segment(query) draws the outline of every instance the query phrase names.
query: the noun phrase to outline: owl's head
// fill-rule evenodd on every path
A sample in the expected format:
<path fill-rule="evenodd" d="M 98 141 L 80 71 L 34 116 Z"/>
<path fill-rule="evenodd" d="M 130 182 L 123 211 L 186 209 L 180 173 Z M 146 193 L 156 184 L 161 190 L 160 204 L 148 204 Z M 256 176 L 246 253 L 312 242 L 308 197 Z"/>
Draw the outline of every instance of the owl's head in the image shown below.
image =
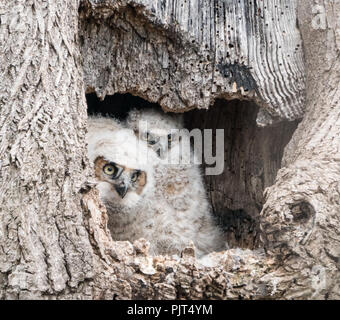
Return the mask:
<path fill-rule="evenodd" d="M 102 201 L 107 206 L 118 208 L 132 208 L 139 204 L 148 195 L 154 190 L 154 182 L 152 165 L 157 158 L 149 149 L 145 142 L 139 141 L 131 129 L 119 128 L 115 125 L 111 127 L 106 127 L 92 126 L 89 122 L 88 143 L 88 152 L 90 161 L 93 163 L 97 182 L 97 188 Z"/>
<path fill-rule="evenodd" d="M 100 196 L 105 203 L 112 203 L 113 201 L 127 207 L 132 207 L 139 203 L 143 194 L 146 192 L 147 188 L 146 186 L 148 182 L 148 174 L 144 170 L 133 168 L 129 168 L 123 164 L 108 160 L 103 157 L 99 157 L 94 161 L 95 175 L 98 182 L 97 188 L 99 189 Z"/>
<path fill-rule="evenodd" d="M 162 159 L 166 157 L 168 152 L 180 142 L 181 137 L 177 131 L 183 128 L 183 116 L 178 114 L 165 114 L 164 112 L 151 109 L 145 109 L 143 110 L 131 110 L 127 119 L 127 124 L 129 128 L 133 129 L 135 133 L 139 138 L 147 143 L 149 147 L 155 151 L 158 156 Z"/>

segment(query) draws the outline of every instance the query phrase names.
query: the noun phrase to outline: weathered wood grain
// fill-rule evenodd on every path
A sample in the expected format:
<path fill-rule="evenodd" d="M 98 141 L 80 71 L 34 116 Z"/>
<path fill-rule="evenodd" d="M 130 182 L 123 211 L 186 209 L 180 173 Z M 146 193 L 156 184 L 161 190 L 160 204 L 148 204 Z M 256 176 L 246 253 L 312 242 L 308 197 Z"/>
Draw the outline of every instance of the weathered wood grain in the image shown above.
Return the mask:
<path fill-rule="evenodd" d="M 301 38 L 296 21 L 296 0 L 243 0 L 239 1 L 225 0 L 141 0 L 107 1 L 85 0 L 83 4 L 80 28 L 81 44 L 87 92 L 95 91 L 99 97 L 103 98 L 108 94 L 129 92 L 140 96 L 152 102 L 157 102 L 166 110 L 181 112 L 194 108 L 208 108 L 216 98 L 232 99 L 237 98 L 253 99 L 261 108 L 257 118 L 257 124 L 264 126 L 283 119 L 294 120 L 302 117 L 304 112 L 305 76 Z"/>

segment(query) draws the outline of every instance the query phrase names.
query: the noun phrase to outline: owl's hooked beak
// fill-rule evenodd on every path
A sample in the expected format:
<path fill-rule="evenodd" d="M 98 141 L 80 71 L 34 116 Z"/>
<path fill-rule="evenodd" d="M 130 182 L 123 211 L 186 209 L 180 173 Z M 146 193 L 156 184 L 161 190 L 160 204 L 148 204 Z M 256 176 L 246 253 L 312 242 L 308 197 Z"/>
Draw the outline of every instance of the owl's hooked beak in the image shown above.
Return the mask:
<path fill-rule="evenodd" d="M 123 182 L 120 182 L 122 183 L 116 185 L 115 183 L 114 187 L 116 191 L 122 199 L 124 198 L 128 190 L 128 186 Z"/>

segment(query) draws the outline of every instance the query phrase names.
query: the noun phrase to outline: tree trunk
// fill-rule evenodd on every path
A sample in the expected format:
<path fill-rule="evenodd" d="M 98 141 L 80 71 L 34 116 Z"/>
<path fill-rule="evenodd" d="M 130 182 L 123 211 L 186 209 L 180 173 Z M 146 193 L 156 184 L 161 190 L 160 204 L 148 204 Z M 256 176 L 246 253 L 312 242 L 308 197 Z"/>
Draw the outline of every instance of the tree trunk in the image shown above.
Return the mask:
<path fill-rule="evenodd" d="M 44 298 L 49 299 L 171 299 L 180 298 L 191 299 L 216 298 L 220 299 L 297 298 L 340 299 L 339 261 L 340 237 L 337 231 L 340 211 L 340 159 L 339 146 L 340 116 L 338 83 L 339 71 L 339 36 L 337 32 L 340 4 L 324 1 L 326 29 L 313 30 L 312 8 L 308 1 L 299 0 L 298 21 L 304 43 L 307 77 L 307 96 L 306 113 L 284 152 L 283 165 L 273 185 L 265 190 L 265 199 L 257 192 L 272 184 L 281 163 L 284 141 L 278 145 L 269 170 L 260 189 L 254 189 L 255 202 L 241 195 L 249 210 L 256 209 L 261 227 L 261 245 L 265 250 L 234 249 L 210 255 L 210 267 L 201 265 L 194 257 L 194 247 L 184 248 L 180 262 L 163 256 L 149 257 L 147 241 L 139 240 L 134 243 L 113 241 L 107 229 L 107 215 L 92 184 L 86 152 L 86 111 L 85 92 L 95 91 L 100 97 L 117 92 L 131 92 L 161 105 L 163 109 L 177 112 L 208 107 L 217 98 L 237 98 L 255 100 L 260 107 L 256 123 L 263 126 L 285 119 L 292 120 L 301 118 L 304 108 L 304 71 L 299 31 L 296 27 L 295 1 L 242 1 L 235 4 L 231 1 L 214 1 L 214 10 L 202 1 L 200 14 L 197 20 L 191 7 L 175 8 L 172 1 L 83 1 L 78 15 L 79 2 L 62 1 L 52 2 L 16 0 L 0 4 L 0 50 L 2 79 L 0 89 L 0 299 Z M 252 124 L 244 136 L 255 146 L 274 142 L 284 128 L 290 128 L 282 140 L 289 139 L 295 124 L 279 124 L 279 129 L 267 128 L 261 132 Z M 267 165 L 270 151 L 267 144 L 258 155 Z M 222 27 L 227 18 L 231 21 L 225 36 Z M 244 118 L 254 123 L 255 111 Z M 257 153 L 249 150 L 249 158 Z M 244 20 L 253 18 L 248 26 Z"/>
<path fill-rule="evenodd" d="M 340 236 L 338 231 L 340 220 L 340 139 L 339 76 L 340 68 L 339 53 L 340 45 L 339 31 L 340 3 L 323 1 L 322 6 L 316 7 L 321 11 L 314 17 L 310 11 L 316 12 L 308 2 L 299 0 L 299 23 L 303 37 L 307 66 L 307 112 L 287 148 L 283 159 L 284 167 L 279 173 L 274 186 L 266 191 L 266 203 L 262 213 L 263 227 L 273 249 L 273 253 L 282 255 L 284 277 L 294 279 L 285 294 L 285 298 L 340 299 L 339 259 L 340 255 Z M 317 19 L 324 20 L 327 28 L 318 25 Z"/>
<path fill-rule="evenodd" d="M 81 61 L 77 42 L 78 22 L 78 2 L 61 1 L 57 3 L 40 1 L 12 1 L 1 3 L 0 11 L 1 19 L 0 40 L 1 55 L 0 114 L 0 178 L 0 272 L 0 297 L 17 299 L 47 296 L 65 296 L 72 288 L 72 297 L 81 291 L 81 286 L 93 276 L 92 250 L 87 232 L 84 226 L 79 190 L 80 186 L 86 181 L 86 170 L 87 159 L 85 151 L 86 107 Z"/>

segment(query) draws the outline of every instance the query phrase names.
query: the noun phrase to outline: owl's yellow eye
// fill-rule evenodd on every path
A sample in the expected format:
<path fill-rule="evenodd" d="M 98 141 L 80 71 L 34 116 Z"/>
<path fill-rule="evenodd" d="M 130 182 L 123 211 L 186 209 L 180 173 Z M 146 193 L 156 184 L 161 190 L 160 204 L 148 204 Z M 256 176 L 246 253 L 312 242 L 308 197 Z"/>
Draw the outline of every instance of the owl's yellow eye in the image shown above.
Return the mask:
<path fill-rule="evenodd" d="M 132 174 L 131 179 L 132 182 L 136 182 L 140 173 L 139 171 L 136 171 Z"/>
<path fill-rule="evenodd" d="M 108 175 L 113 176 L 116 174 L 117 170 L 118 169 L 114 166 L 110 164 L 108 164 L 103 167 L 103 172 Z"/>

